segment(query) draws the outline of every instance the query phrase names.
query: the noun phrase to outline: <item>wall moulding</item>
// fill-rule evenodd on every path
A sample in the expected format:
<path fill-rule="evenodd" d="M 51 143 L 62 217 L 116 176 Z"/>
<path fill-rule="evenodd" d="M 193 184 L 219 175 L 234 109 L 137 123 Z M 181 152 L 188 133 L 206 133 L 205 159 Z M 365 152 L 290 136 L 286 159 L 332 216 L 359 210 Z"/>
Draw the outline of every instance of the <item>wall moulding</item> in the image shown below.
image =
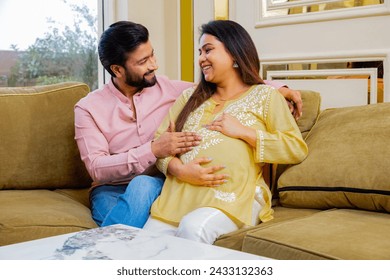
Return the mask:
<path fill-rule="evenodd" d="M 269 58 L 261 60 L 261 76 L 269 80 L 275 79 L 282 80 L 288 85 L 294 87 L 297 85 L 310 84 L 310 87 L 314 87 L 322 83 L 330 85 L 330 80 L 349 83 L 353 80 L 364 80 L 367 88 L 365 98 L 368 104 L 384 102 L 389 102 L 390 98 L 390 88 L 385 86 L 389 84 L 390 79 L 389 66 L 389 59 L 390 53 L 383 50 L 378 53 L 370 53 L 365 56 L 361 55 L 347 55 L 347 54 L 330 57 L 305 58 L 290 57 L 289 59 L 285 58 L 279 58 L 274 60 Z"/>
<path fill-rule="evenodd" d="M 317 1 L 313 0 L 299 0 L 290 2 L 285 0 L 255 0 L 256 21 L 255 26 L 257 28 L 283 25 L 304 23 L 326 21 L 342 19 L 359 18 L 364 17 L 386 15 L 390 15 L 390 0 L 378 0 L 378 4 L 363 6 L 348 6 L 342 7 L 340 3 L 349 1 L 327 0 L 321 0 Z M 330 5 L 333 4 L 337 4 L 337 8 L 328 10 L 324 9 L 324 5 Z M 313 5 L 323 8 L 308 12 Z"/>
<path fill-rule="evenodd" d="M 267 74 L 267 79 L 271 80 L 279 78 L 300 79 L 304 79 L 308 80 L 313 79 L 319 80 L 322 79 L 350 79 L 365 79 L 368 83 L 367 100 L 367 104 L 374 104 L 378 102 L 378 83 L 379 85 L 378 76 L 378 68 L 363 68 L 361 69 L 336 69 L 314 70 L 303 70 L 281 71 L 269 71 Z"/>
<path fill-rule="evenodd" d="M 360 61 L 369 61 L 382 60 L 384 61 L 390 59 L 390 49 L 372 49 L 370 50 L 364 50 L 342 51 L 323 53 L 323 52 L 301 53 L 295 53 L 280 55 L 282 54 L 264 55 L 261 56 L 261 65 L 268 64 L 272 64 L 307 63 L 333 63 L 337 62 Z"/>

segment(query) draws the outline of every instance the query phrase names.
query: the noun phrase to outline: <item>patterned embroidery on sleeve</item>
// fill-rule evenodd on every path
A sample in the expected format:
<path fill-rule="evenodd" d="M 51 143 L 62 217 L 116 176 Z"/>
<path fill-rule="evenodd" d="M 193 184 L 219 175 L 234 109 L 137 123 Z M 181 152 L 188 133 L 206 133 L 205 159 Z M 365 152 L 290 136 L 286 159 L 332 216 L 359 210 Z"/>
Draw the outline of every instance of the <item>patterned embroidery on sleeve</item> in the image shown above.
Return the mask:
<path fill-rule="evenodd" d="M 256 132 L 258 132 L 258 136 L 260 140 L 260 149 L 259 147 L 260 155 L 260 161 L 263 162 L 264 162 L 264 135 L 263 131 L 259 130 Z"/>
<path fill-rule="evenodd" d="M 162 169 L 163 171 L 162 170 L 163 174 L 167 175 L 166 174 L 168 173 L 167 169 L 168 171 L 168 166 L 169 160 L 172 158 L 170 157 L 166 158 L 164 158 L 161 162 Z"/>

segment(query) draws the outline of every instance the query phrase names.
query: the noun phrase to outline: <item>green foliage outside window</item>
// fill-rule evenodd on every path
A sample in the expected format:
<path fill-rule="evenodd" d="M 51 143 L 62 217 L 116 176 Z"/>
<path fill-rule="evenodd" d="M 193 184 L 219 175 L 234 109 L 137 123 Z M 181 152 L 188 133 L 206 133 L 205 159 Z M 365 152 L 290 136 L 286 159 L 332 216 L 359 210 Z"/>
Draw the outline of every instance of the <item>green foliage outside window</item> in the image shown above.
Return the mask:
<path fill-rule="evenodd" d="M 44 34 L 43 38 L 37 38 L 34 44 L 28 47 L 26 51 L 22 51 L 18 52 L 19 58 L 16 64 L 11 70 L 11 74 L 8 80 L 8 86 L 20 86 L 41 85 L 69 81 L 78 81 L 87 83 L 92 90 L 97 88 L 98 82 L 97 27 L 97 15 L 92 15 L 89 8 L 85 5 L 70 5 L 74 14 L 74 19 L 73 26 L 66 26 L 60 29 L 57 25 L 55 21 L 49 19 L 50 26 L 49 31 Z M 15 46 L 14 51 L 18 51 Z"/>

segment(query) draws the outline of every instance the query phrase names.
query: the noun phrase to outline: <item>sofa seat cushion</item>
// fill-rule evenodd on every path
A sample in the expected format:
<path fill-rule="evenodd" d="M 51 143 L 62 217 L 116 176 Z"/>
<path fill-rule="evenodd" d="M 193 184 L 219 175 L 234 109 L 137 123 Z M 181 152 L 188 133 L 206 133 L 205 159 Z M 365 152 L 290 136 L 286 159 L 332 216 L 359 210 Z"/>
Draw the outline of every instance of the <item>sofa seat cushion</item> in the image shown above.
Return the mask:
<path fill-rule="evenodd" d="M 308 216 L 321 211 L 316 209 L 293 209 L 282 207 L 273 207 L 274 211 L 273 219 L 264 223 L 260 223 L 260 224 L 253 227 L 247 227 L 221 236 L 215 241 L 214 245 L 215 245 L 241 251 L 242 247 L 243 241 L 247 233 L 251 231 L 255 231 L 260 228 L 269 226 L 289 220 L 303 217 Z"/>
<path fill-rule="evenodd" d="M 244 239 L 242 251 L 276 259 L 292 260 L 311 259 L 380 260 L 386 260 L 390 259 L 390 239 L 386 237 L 390 231 L 390 214 L 348 209 L 332 209 L 319 212 L 309 216 L 294 219 L 264 227 L 248 232 Z"/>
<path fill-rule="evenodd" d="M 89 196 L 90 194 L 90 188 L 82 188 L 78 189 L 58 189 L 54 190 L 54 192 L 70 198 L 84 205 L 88 208 L 90 209 L 91 207 Z"/>
<path fill-rule="evenodd" d="M 325 209 L 336 208 L 355 208 L 373 211 L 390 212 L 390 180 L 388 163 L 390 156 L 389 142 L 390 136 L 390 103 L 330 109 L 323 111 L 306 138 L 309 151 L 307 158 L 299 164 L 290 167 L 280 175 L 278 182 L 278 189 L 281 206 L 292 207 Z"/>
<path fill-rule="evenodd" d="M 97 226 L 91 217 L 90 209 L 81 203 L 71 197 L 54 191 L 46 190 L 1 190 L 0 195 L 0 246 L 62 234 L 93 228 Z"/>

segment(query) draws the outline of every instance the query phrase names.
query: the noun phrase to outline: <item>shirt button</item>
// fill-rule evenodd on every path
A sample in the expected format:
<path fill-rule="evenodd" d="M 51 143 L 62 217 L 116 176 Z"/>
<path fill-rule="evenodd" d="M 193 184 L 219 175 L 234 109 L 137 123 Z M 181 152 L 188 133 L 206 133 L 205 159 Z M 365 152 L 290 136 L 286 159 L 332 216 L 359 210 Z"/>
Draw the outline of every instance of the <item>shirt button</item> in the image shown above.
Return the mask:
<path fill-rule="evenodd" d="M 139 125 L 139 128 L 141 128 L 141 125 Z"/>
<path fill-rule="evenodd" d="M 152 161 L 148 161 L 148 164 L 152 164 Z"/>

